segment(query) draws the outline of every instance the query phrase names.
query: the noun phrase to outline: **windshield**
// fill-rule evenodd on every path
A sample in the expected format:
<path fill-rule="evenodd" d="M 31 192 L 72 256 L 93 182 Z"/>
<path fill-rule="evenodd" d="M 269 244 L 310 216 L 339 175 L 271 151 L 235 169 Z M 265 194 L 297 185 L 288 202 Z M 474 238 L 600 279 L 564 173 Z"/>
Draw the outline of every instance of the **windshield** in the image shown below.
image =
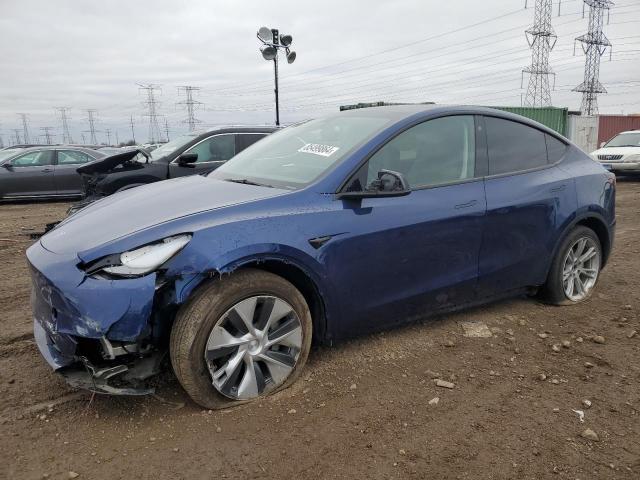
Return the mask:
<path fill-rule="evenodd" d="M 319 119 L 288 127 L 261 140 L 240 153 L 210 174 L 211 178 L 292 189 L 300 188 L 312 182 L 347 155 L 351 149 L 361 144 L 371 137 L 389 122 L 388 118 L 345 115 Z"/>
<path fill-rule="evenodd" d="M 191 141 L 200 134 L 188 134 L 178 137 L 173 140 L 162 145 L 154 150 L 150 154 L 151 158 L 150 159 L 151 161 L 155 161 L 169 154 L 182 147 Z"/>
<path fill-rule="evenodd" d="M 604 147 L 640 147 L 640 130 L 639 132 L 627 133 L 620 134 L 615 137 L 608 142 Z"/>
<path fill-rule="evenodd" d="M 0 161 L 1 161 L 21 151 L 20 149 L 10 149 L 6 150 L 0 150 Z"/>

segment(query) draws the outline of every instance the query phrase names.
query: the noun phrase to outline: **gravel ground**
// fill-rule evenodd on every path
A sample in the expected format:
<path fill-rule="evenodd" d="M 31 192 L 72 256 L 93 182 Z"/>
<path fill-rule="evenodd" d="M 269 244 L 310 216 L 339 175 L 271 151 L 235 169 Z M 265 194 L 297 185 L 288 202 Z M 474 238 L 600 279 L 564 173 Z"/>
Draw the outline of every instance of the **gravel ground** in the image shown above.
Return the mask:
<path fill-rule="evenodd" d="M 291 388 L 265 400 L 225 411 L 204 411 L 190 402 L 170 372 L 159 377 L 156 396 L 140 398 L 96 397 L 70 389 L 44 364 L 33 341 L 28 298 L 28 277 L 24 256 L 31 230 L 62 217 L 66 203 L 0 205 L 0 378 L 0 478 L 38 479 L 189 478 L 389 478 L 529 479 L 556 478 L 579 479 L 640 478 L 640 243 L 640 181 L 618 182 L 618 230 L 615 251 L 590 301 L 575 307 L 550 307 L 527 298 L 518 298 L 442 317 L 381 334 L 372 335 L 336 347 L 313 349 L 303 379 Z M 485 323 L 491 336 L 477 338 L 465 336 L 465 321 Z"/>

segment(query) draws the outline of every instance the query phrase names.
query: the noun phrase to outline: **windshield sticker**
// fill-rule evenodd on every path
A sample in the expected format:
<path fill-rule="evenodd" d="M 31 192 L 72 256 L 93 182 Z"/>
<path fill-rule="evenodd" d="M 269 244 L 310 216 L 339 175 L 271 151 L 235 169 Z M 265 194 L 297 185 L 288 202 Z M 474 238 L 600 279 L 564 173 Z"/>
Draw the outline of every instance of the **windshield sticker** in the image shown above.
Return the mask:
<path fill-rule="evenodd" d="M 313 154 L 325 157 L 329 157 L 339 149 L 339 147 L 327 145 L 317 144 L 306 144 L 298 150 L 298 152 L 307 153 Z"/>

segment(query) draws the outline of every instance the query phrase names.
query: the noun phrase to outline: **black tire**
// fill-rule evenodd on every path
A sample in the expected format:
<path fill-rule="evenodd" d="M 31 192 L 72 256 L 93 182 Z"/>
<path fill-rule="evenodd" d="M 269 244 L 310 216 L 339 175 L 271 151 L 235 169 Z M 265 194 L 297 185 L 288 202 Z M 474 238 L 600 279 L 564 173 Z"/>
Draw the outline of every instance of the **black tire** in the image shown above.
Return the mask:
<path fill-rule="evenodd" d="M 598 236 L 589 228 L 582 226 L 577 226 L 563 239 L 553 260 L 547 280 L 540 290 L 540 298 L 547 303 L 558 305 L 573 305 L 587 300 L 592 294 L 599 279 L 600 270 L 602 265 L 602 248 Z M 563 264 L 569 250 L 580 238 L 589 237 L 594 243 L 596 247 L 599 261 L 597 276 L 594 284 L 587 293 L 585 297 L 577 301 L 569 298 L 566 294 L 563 285 Z"/>
<path fill-rule="evenodd" d="M 201 286 L 179 310 L 172 328 L 170 339 L 170 358 L 176 377 L 184 389 L 195 402 L 204 408 L 213 409 L 227 408 L 253 400 L 233 400 L 219 393 L 214 386 L 204 356 L 205 347 L 210 333 L 217 321 L 234 305 L 240 301 L 256 295 L 272 295 L 283 299 L 293 308 L 299 319 L 302 329 L 302 346 L 298 355 L 298 359 L 288 378 L 277 388 L 267 393 L 271 394 L 288 387 L 298 378 L 306 362 L 310 350 L 312 333 L 312 318 L 304 297 L 293 285 L 281 277 L 271 273 L 256 269 L 242 269 L 230 275 L 215 279 Z"/>

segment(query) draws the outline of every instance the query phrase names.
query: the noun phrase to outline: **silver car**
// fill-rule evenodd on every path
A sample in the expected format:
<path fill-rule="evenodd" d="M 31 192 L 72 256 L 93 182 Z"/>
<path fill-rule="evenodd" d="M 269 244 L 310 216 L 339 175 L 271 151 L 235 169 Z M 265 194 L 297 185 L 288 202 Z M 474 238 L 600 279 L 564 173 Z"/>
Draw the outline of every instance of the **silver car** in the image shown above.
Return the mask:
<path fill-rule="evenodd" d="M 640 130 L 621 132 L 606 143 L 601 146 L 601 148 L 591 153 L 593 159 L 600 162 L 605 168 L 615 173 L 640 173 Z"/>

